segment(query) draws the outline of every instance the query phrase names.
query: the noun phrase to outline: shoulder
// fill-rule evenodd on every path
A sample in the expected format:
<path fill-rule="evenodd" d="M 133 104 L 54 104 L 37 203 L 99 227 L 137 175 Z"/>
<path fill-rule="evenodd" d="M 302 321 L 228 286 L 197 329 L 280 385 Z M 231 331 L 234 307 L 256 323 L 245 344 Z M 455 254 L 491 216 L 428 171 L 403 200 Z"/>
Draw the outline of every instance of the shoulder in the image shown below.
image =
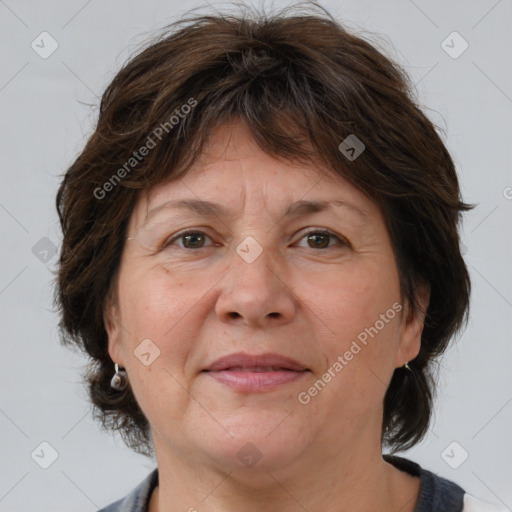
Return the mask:
<path fill-rule="evenodd" d="M 415 462 L 400 457 L 388 455 L 383 455 L 384 460 L 393 465 L 398 469 L 420 478 L 420 491 L 416 507 L 414 512 L 506 512 L 507 509 L 481 501 L 468 493 L 456 483 L 433 473 L 421 467 Z"/>
<path fill-rule="evenodd" d="M 155 469 L 136 487 L 127 495 L 123 498 L 99 510 L 98 512 L 146 512 L 151 495 L 154 489 L 158 484 L 158 470 Z"/>

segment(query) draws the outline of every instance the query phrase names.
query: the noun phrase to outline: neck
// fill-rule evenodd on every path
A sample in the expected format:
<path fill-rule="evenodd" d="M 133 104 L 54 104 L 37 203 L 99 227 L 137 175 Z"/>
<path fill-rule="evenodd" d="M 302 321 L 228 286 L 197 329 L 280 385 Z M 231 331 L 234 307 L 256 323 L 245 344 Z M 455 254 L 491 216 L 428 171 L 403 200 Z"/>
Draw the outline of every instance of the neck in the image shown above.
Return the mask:
<path fill-rule="evenodd" d="M 371 445 L 363 444 L 363 449 L 355 450 L 352 445 L 349 450 L 334 451 L 326 447 L 316 445 L 287 467 L 261 468 L 257 470 L 258 464 L 245 472 L 237 468 L 222 467 L 201 455 L 192 456 L 163 450 L 164 445 L 154 438 L 159 470 L 159 484 L 151 498 L 149 512 L 201 511 L 210 512 L 237 512 L 241 510 L 252 512 L 264 510 L 270 512 L 296 512 L 299 508 L 313 512 L 354 512 L 370 510 L 413 512 L 419 493 L 419 479 L 397 469 L 382 459 L 380 439 Z"/>

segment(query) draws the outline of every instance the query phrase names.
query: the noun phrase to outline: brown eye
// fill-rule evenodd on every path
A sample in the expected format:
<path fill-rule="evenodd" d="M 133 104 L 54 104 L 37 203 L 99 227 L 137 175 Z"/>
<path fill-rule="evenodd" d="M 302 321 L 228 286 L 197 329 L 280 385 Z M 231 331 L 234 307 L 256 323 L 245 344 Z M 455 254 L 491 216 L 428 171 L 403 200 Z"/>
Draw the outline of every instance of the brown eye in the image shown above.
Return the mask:
<path fill-rule="evenodd" d="M 308 237 L 308 242 L 311 248 L 324 248 L 329 246 L 329 235 L 324 233 L 316 233 L 314 234 L 310 234 Z"/>
<path fill-rule="evenodd" d="M 178 243 L 178 246 L 185 249 L 198 249 L 206 247 L 205 243 L 210 237 L 203 232 L 199 231 L 189 231 L 177 235 L 172 238 L 165 243 L 164 246 L 165 247 L 173 246 L 176 241 L 181 241 L 182 243 Z"/>
<path fill-rule="evenodd" d="M 342 239 L 333 233 L 329 231 L 311 231 L 305 234 L 302 238 L 307 240 L 307 247 L 315 249 L 327 249 L 331 248 L 335 246 L 343 246 L 347 245 Z"/>
<path fill-rule="evenodd" d="M 184 242 L 184 247 L 189 248 L 195 248 L 202 247 L 204 244 L 204 234 L 200 233 L 194 233 L 190 234 L 182 235 L 182 238 Z"/>

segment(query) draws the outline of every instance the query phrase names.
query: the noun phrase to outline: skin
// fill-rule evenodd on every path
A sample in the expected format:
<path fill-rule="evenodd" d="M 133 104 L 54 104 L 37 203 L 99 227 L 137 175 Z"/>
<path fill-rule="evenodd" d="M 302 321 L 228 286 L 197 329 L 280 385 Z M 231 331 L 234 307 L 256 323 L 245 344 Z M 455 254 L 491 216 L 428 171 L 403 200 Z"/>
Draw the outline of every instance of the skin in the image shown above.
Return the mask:
<path fill-rule="evenodd" d="M 303 511 L 413 511 L 419 493 L 419 479 L 396 469 L 382 459 L 381 434 L 383 399 L 394 370 L 415 357 L 419 350 L 424 318 L 402 302 L 394 254 L 381 211 L 373 201 L 341 177 L 333 177 L 325 168 L 281 162 L 261 151 L 244 124 L 237 122 L 215 130 L 202 157 L 182 179 L 162 184 L 139 197 L 129 222 L 128 235 L 114 289 L 114 299 L 106 305 L 105 318 L 111 359 L 126 368 L 132 390 L 150 424 L 159 471 L 159 484 L 151 498 L 149 511 Z M 251 354 L 274 352 L 299 360 L 311 370 L 300 379 L 264 393 L 240 393 L 216 381 L 201 370 L 221 356 L 241 351 Z M 348 349 L 360 333 L 377 322 L 395 303 L 404 306 L 306 405 L 297 400 L 298 394 L 309 389 Z M 168 201 L 185 198 L 206 200 L 223 205 L 232 213 L 228 216 L 208 216 L 164 207 L 148 220 L 148 212 Z M 297 200 L 343 200 L 366 213 L 360 217 L 347 207 L 338 207 L 296 218 L 283 218 L 284 209 Z M 235 250 L 250 235 L 264 251 L 249 264 Z M 208 234 L 186 249 L 187 240 L 178 238 L 162 249 L 165 241 L 188 228 Z M 158 351 L 159 356 L 145 366 L 133 353 L 144 339 L 151 339 L 151 360 Z M 249 442 L 262 457 L 248 468 L 236 453 Z M 328 229 L 336 235 L 311 241 L 307 235 Z M 420 302 L 426 311 L 428 293 L 423 291 Z"/>

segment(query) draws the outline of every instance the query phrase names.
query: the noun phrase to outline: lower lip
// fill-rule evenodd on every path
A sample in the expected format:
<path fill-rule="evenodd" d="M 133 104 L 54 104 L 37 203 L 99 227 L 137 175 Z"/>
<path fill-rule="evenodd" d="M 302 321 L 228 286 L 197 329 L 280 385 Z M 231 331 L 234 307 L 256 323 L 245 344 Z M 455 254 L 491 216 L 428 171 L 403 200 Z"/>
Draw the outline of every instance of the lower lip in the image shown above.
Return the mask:
<path fill-rule="evenodd" d="M 222 371 L 207 371 L 205 373 L 220 382 L 238 391 L 257 392 L 269 391 L 283 385 L 297 380 L 304 376 L 308 371 L 298 371 L 284 370 L 261 372 L 255 372 L 235 370 L 226 370 Z"/>

